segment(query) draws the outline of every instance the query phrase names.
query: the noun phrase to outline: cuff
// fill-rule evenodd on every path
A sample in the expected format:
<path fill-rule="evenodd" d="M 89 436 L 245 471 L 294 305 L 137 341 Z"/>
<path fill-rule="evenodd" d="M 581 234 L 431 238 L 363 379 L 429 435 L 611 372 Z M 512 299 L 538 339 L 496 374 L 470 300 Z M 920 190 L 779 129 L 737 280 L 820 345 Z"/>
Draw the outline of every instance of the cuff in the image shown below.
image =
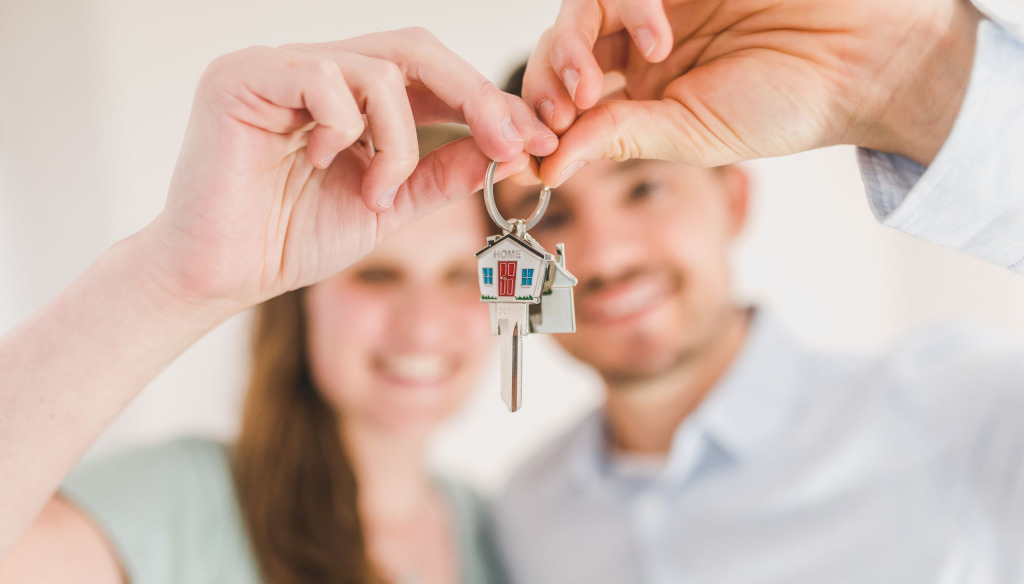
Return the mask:
<path fill-rule="evenodd" d="M 899 155 L 859 149 L 858 159 L 872 212 L 881 223 L 911 235 L 994 263 L 1024 274 L 1024 166 L 1020 161 L 1024 160 L 1024 44 L 996 24 L 985 19 L 979 26 L 977 46 L 972 73 L 963 105 L 949 137 L 928 169 Z"/>

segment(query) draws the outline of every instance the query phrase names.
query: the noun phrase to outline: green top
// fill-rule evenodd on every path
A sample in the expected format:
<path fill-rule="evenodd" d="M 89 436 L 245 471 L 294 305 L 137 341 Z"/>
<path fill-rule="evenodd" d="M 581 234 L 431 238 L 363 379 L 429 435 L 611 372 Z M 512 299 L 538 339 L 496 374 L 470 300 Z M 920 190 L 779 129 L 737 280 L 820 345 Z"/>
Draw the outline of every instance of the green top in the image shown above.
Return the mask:
<path fill-rule="evenodd" d="M 221 584 L 258 584 L 262 582 L 256 561 L 250 550 L 233 483 L 227 447 L 219 442 L 190 438 L 122 453 L 76 468 L 61 487 L 61 494 L 93 519 L 112 544 L 132 584 L 200 584 L 205 582 Z M 485 507 L 479 496 L 466 486 L 442 479 L 438 481 L 449 502 L 457 532 L 458 554 L 461 582 L 465 584 L 489 584 L 503 582 L 485 523 Z"/>

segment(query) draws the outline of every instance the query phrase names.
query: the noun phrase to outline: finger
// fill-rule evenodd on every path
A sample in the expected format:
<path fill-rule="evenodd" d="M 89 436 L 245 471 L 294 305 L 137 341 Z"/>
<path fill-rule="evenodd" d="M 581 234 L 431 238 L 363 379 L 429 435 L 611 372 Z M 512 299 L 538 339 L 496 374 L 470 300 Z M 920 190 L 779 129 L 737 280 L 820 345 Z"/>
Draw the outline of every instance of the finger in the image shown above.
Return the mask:
<path fill-rule="evenodd" d="M 618 14 L 633 40 L 641 55 L 650 62 L 660 62 L 668 56 L 673 46 L 673 33 L 662 0 L 615 0 Z"/>
<path fill-rule="evenodd" d="M 524 137 L 524 149 L 530 154 L 543 157 L 552 153 L 558 145 L 558 140 L 553 131 L 540 121 L 522 99 L 511 95 L 506 96 L 514 124 L 518 127 L 527 128 L 523 133 Z"/>
<path fill-rule="evenodd" d="M 325 69 L 322 73 L 314 73 L 323 77 L 322 81 L 307 89 L 303 95 L 306 107 L 316 124 L 308 136 L 306 148 L 309 161 L 320 169 L 327 168 L 338 153 L 352 145 L 360 136 L 365 128 L 362 115 L 347 83 L 338 68 L 332 63 L 321 61 L 312 66 Z"/>
<path fill-rule="evenodd" d="M 448 107 L 461 113 L 460 117 L 469 127 L 482 152 L 494 160 L 508 161 L 518 156 L 524 149 L 524 135 L 532 130 L 532 123 L 516 123 L 503 93 L 465 61 L 444 46 L 429 31 L 417 28 L 381 33 L 376 33 L 330 44 L 331 46 L 394 62 L 404 71 L 408 82 L 420 84 Z"/>
<path fill-rule="evenodd" d="M 393 63 L 356 54 L 338 57 L 344 63 L 356 98 L 365 113 L 375 152 L 363 177 L 362 193 L 365 204 L 372 210 L 379 211 L 390 207 L 400 186 L 411 175 L 419 160 L 419 154 L 415 122 L 406 91 L 404 73 Z"/>
<path fill-rule="evenodd" d="M 551 70 L 561 81 L 572 100 L 579 109 L 584 110 L 596 104 L 600 98 L 603 73 L 593 54 L 594 46 L 602 32 L 602 23 L 606 29 L 614 29 L 616 20 L 615 15 L 605 13 L 603 5 L 596 0 L 565 0 L 550 32 L 550 41 L 548 59 Z"/>
<path fill-rule="evenodd" d="M 406 89 L 417 126 L 444 123 L 453 123 L 466 124 L 465 119 L 461 111 L 454 109 L 439 99 L 432 91 L 420 84 L 411 84 Z"/>
<path fill-rule="evenodd" d="M 312 163 L 321 168 L 326 167 L 337 152 L 351 145 L 364 131 L 363 117 L 339 68 L 331 60 L 255 46 L 223 57 L 212 63 L 203 80 L 209 79 L 214 91 L 228 87 L 232 100 L 228 101 L 228 114 L 252 126 L 276 133 L 294 132 L 315 121 L 315 126 L 307 141 L 307 155 Z"/>
<path fill-rule="evenodd" d="M 737 161 L 740 157 L 734 150 L 721 141 L 704 120 L 698 118 L 691 110 L 675 100 L 664 99 L 656 101 L 615 101 L 605 102 L 580 116 L 576 123 L 561 137 L 558 149 L 541 163 L 540 174 L 544 184 L 553 187 L 559 186 L 585 164 L 602 159 L 621 161 L 634 158 L 669 160 L 700 166 L 717 166 Z"/>
<path fill-rule="evenodd" d="M 563 134 L 577 117 L 578 110 L 565 86 L 550 64 L 550 58 L 551 30 L 544 33 L 529 60 L 523 77 L 523 99 L 538 115 L 543 122 L 557 134 Z"/>
<path fill-rule="evenodd" d="M 392 208 L 380 214 L 378 219 L 382 234 L 390 233 L 407 223 L 450 202 L 470 195 L 482 189 L 484 176 L 491 159 L 480 150 L 473 138 L 462 138 L 435 150 L 422 159 L 406 183 L 402 185 Z M 530 158 L 524 152 L 510 161 L 500 163 L 495 173 L 495 180 L 499 181 L 528 167 Z"/>
<path fill-rule="evenodd" d="M 541 184 L 539 173 L 539 161 L 535 158 L 531 157 L 528 166 L 521 171 L 510 176 L 509 180 L 518 185 L 523 186 L 531 186 Z"/>

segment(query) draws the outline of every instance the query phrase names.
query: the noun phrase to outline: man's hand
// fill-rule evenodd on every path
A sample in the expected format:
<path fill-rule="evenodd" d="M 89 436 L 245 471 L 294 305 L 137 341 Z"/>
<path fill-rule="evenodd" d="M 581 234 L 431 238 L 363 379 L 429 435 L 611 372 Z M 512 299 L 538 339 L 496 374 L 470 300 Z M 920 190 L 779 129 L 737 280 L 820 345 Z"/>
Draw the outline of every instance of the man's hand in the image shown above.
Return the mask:
<path fill-rule="evenodd" d="M 848 143 L 898 153 L 927 165 L 950 131 L 963 98 L 971 67 L 978 13 L 963 0 L 665 0 L 565 0 L 555 25 L 547 31 L 531 57 L 524 80 L 524 98 L 561 137 L 558 150 L 541 164 L 541 176 L 546 184 L 557 185 L 583 163 L 597 159 L 658 158 L 709 166 L 746 159 L 788 154 L 833 144 Z M 619 91 L 608 96 L 609 73 L 621 74 Z"/>
<path fill-rule="evenodd" d="M 201 79 L 184 144 L 164 211 L 148 228 L 155 277 L 175 295 L 200 302 L 231 300 L 243 307 L 330 276 L 364 255 L 384 236 L 423 213 L 479 189 L 489 158 L 507 162 L 498 173 L 504 176 L 527 165 L 528 154 L 550 155 L 558 141 L 521 100 L 504 94 L 424 30 L 407 29 L 323 44 L 248 49 L 217 59 Z M 450 144 L 419 161 L 415 125 L 449 121 L 467 123 L 475 137 Z"/>

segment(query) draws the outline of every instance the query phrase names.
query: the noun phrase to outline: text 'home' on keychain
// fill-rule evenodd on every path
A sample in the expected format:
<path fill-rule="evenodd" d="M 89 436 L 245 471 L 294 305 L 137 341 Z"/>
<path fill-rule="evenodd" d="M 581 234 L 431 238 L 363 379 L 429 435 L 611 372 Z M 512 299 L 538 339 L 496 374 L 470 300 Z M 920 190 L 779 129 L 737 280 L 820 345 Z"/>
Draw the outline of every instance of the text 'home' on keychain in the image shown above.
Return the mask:
<path fill-rule="evenodd" d="M 500 336 L 501 354 L 501 397 L 512 413 L 522 407 L 522 380 L 523 338 L 530 333 L 575 333 L 575 319 L 573 289 L 578 280 L 565 268 L 564 245 L 558 242 L 554 257 L 526 232 L 538 223 L 546 210 L 550 197 L 550 188 L 543 187 L 538 206 L 528 219 L 507 220 L 500 215 L 495 204 L 493 179 L 498 162 L 492 161 L 488 167 L 484 182 L 484 200 L 489 215 L 502 230 L 502 234 L 487 237 L 487 246 L 476 254 L 478 261 L 478 278 L 482 302 L 490 304 L 491 333 Z"/>

